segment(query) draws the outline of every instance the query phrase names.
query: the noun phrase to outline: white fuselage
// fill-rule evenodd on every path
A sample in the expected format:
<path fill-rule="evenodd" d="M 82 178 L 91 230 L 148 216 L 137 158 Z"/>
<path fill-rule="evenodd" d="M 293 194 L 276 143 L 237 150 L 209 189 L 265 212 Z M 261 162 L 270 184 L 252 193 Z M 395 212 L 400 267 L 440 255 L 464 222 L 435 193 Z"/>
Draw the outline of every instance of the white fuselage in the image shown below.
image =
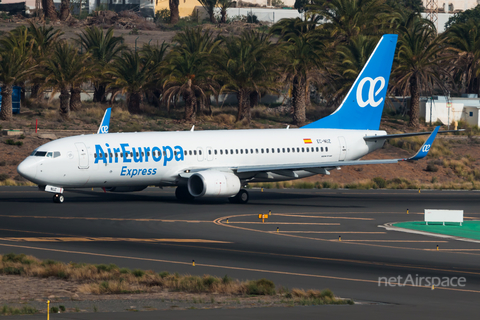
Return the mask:
<path fill-rule="evenodd" d="M 386 131 L 321 129 L 256 129 L 254 130 L 235 130 L 119 133 L 83 135 L 59 139 L 43 145 L 37 149 L 37 155 L 28 156 L 19 166 L 19 171 L 28 179 L 40 185 L 51 185 L 61 187 L 113 187 L 117 186 L 176 185 L 185 183 L 179 174 L 200 169 L 228 170 L 235 173 L 236 168 L 244 166 L 278 165 L 287 164 L 307 164 L 338 161 L 356 160 L 383 146 L 384 140 L 365 142 L 363 136 L 384 135 Z M 297 170 L 294 178 L 275 173 L 269 174 L 248 173 L 236 174 L 244 182 L 276 181 L 300 178 L 316 174 L 309 171 Z"/>

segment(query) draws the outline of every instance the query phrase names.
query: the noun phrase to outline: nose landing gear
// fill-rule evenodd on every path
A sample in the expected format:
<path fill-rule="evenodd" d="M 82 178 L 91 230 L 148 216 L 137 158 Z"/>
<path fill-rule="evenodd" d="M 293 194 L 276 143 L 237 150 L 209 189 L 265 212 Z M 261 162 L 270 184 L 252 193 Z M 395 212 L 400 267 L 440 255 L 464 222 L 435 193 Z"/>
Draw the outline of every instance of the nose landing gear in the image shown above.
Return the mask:
<path fill-rule="evenodd" d="M 53 202 L 56 203 L 63 203 L 64 201 L 65 200 L 63 195 L 61 194 L 55 194 L 53 197 Z"/>

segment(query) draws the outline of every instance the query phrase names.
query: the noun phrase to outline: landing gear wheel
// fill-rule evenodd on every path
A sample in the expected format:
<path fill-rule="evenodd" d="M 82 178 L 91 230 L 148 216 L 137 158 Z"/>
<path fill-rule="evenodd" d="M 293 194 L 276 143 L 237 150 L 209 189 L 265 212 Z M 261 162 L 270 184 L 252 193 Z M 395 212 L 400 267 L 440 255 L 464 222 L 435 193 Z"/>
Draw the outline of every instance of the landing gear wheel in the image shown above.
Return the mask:
<path fill-rule="evenodd" d="M 53 197 L 53 202 L 56 203 L 63 203 L 64 201 L 65 200 L 63 195 L 61 194 L 55 194 Z"/>
<path fill-rule="evenodd" d="M 249 198 L 249 194 L 245 189 L 241 189 L 234 197 L 228 198 L 229 202 L 234 203 L 246 204 L 248 202 Z"/>
<path fill-rule="evenodd" d="M 180 201 L 193 201 L 195 198 L 189 193 L 188 188 L 183 186 L 180 186 L 176 188 L 175 193 L 176 198 Z"/>

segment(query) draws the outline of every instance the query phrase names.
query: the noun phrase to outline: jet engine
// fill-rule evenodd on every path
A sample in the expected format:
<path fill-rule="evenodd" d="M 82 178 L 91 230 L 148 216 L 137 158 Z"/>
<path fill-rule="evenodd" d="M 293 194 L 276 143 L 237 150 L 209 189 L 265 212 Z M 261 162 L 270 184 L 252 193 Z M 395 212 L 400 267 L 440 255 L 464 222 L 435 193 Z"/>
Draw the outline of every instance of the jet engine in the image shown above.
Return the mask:
<path fill-rule="evenodd" d="M 195 197 L 221 197 L 226 196 L 228 197 L 236 195 L 239 191 L 241 187 L 241 183 L 238 177 L 233 173 L 210 170 L 207 170 L 195 173 L 188 179 L 188 190 L 191 195 Z"/>

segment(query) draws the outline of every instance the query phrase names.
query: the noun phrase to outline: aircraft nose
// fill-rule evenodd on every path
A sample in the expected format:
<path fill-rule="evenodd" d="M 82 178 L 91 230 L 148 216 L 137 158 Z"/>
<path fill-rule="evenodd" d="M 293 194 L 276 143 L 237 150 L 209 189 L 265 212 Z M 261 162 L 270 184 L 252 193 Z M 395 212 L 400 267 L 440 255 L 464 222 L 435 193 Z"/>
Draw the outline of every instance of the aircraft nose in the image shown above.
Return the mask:
<path fill-rule="evenodd" d="M 25 178 L 29 180 L 31 180 L 35 178 L 36 174 L 36 162 L 32 161 L 29 160 L 31 159 L 27 159 L 22 162 L 21 162 L 17 168 L 18 173 Z"/>

